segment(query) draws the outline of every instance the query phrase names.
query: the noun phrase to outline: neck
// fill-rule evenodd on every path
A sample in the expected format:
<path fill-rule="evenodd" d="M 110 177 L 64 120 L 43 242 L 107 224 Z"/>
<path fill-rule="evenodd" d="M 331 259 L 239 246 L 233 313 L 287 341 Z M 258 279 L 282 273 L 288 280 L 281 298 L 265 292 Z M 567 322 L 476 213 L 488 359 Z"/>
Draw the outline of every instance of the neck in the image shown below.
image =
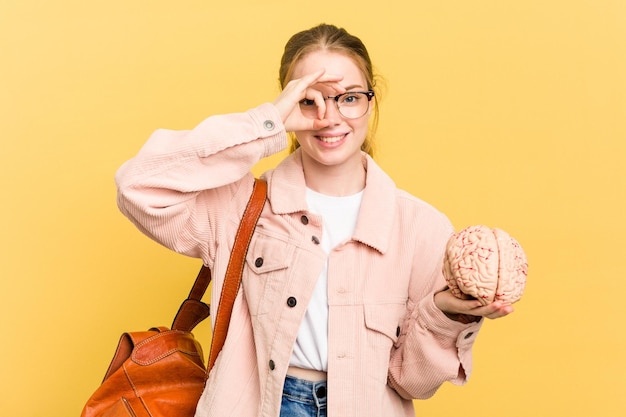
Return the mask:
<path fill-rule="evenodd" d="M 303 154 L 302 159 L 305 180 L 307 187 L 318 193 L 326 195 L 339 197 L 353 195 L 363 190 L 365 186 L 366 178 L 366 171 L 361 158 L 335 166 L 328 166 L 320 164 Z"/>

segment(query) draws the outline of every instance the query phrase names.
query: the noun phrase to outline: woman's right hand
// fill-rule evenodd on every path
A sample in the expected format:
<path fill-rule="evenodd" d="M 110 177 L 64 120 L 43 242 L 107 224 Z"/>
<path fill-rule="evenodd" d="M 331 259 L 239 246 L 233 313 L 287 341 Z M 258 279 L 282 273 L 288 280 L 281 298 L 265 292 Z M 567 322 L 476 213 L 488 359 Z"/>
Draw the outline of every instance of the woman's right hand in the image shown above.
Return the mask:
<path fill-rule="evenodd" d="M 325 69 L 322 69 L 314 73 L 308 74 L 298 79 L 291 80 L 285 87 L 279 96 L 274 100 L 273 104 L 278 110 L 286 130 L 290 132 L 306 130 L 317 130 L 328 126 L 329 122 L 324 117 L 326 110 L 326 102 L 325 97 L 320 89 L 323 85 L 326 91 L 331 90 L 333 95 L 341 94 L 346 91 L 339 83 L 343 78 L 343 76 L 337 75 L 326 74 Z M 318 117 L 314 119 L 305 117 L 301 112 L 299 103 L 305 99 L 314 101 L 318 109 Z"/>

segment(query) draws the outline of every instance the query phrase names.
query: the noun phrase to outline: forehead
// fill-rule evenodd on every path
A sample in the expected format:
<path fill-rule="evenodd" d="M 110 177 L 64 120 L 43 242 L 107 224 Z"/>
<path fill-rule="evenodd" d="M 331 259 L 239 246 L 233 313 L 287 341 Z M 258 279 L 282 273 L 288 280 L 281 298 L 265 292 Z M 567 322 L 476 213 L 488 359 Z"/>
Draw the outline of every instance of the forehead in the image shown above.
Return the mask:
<path fill-rule="evenodd" d="M 314 51 L 304 56 L 295 64 L 292 79 L 300 78 L 305 75 L 321 69 L 325 69 L 327 74 L 341 75 L 345 78 L 339 83 L 345 86 L 350 85 L 357 85 L 366 88 L 367 84 L 366 79 L 362 71 L 353 58 L 345 54 L 328 51 Z"/>

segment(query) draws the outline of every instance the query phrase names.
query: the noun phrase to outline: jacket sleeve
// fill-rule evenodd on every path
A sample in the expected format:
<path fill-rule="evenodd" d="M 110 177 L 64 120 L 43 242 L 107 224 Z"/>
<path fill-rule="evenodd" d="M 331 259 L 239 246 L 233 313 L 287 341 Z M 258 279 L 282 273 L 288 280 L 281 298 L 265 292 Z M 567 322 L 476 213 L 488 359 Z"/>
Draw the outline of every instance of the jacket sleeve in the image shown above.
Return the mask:
<path fill-rule="evenodd" d="M 449 319 L 434 303 L 434 294 L 444 289 L 446 285 L 442 270 L 445 247 L 453 229 L 445 217 L 441 215 L 439 221 L 432 219 L 424 224 L 423 235 L 430 236 L 418 245 L 418 250 L 421 254 L 413 267 L 414 272 L 409 289 L 409 299 L 407 303 L 407 313 L 401 326 L 400 335 L 392 350 L 389 369 L 389 385 L 397 391 L 400 396 L 407 399 L 423 399 L 431 397 L 444 382 L 449 381 L 457 385 L 462 385 L 467 381 L 472 369 L 472 360 L 471 351 L 474 341 L 483 321 L 477 323 L 465 324 Z"/>
<path fill-rule="evenodd" d="M 272 104 L 264 104 L 247 112 L 209 117 L 192 130 L 183 131 L 161 130 L 155 131 L 136 156 L 122 165 L 117 172 L 115 178 L 118 192 L 117 202 L 120 209 L 140 230 L 154 240 L 171 249 L 189 256 L 202 258 L 205 264 L 212 265 L 219 226 L 217 219 L 233 217 L 232 213 L 242 213 L 253 186 L 251 169 L 258 160 L 283 150 L 287 145 L 287 137 L 278 112 Z"/>

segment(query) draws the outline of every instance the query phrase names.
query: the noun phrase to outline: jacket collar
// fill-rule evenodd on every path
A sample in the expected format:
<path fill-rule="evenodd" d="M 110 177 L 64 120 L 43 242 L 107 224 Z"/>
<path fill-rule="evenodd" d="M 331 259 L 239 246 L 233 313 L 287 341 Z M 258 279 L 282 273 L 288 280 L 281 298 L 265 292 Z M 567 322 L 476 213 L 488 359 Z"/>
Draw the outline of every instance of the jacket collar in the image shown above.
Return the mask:
<path fill-rule="evenodd" d="M 366 183 L 357 224 L 353 238 L 358 241 L 384 254 L 388 250 L 396 209 L 396 186 L 389 176 L 379 167 L 369 155 L 363 153 L 363 163 L 366 170 Z M 301 150 L 299 149 L 284 159 L 276 169 L 264 175 L 268 181 L 268 200 L 274 213 L 280 215 L 308 211 L 306 200 L 306 186 L 304 178 L 301 157 Z"/>

